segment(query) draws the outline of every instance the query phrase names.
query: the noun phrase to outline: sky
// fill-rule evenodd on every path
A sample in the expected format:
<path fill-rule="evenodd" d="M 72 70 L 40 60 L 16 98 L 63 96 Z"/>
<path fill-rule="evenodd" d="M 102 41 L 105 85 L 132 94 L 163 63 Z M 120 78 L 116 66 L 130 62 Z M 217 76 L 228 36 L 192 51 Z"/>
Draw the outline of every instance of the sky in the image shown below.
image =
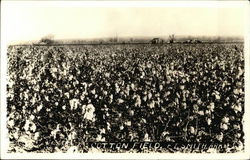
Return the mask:
<path fill-rule="evenodd" d="M 53 34 L 56 39 L 74 39 L 114 37 L 116 34 L 120 37 L 151 36 L 164 36 L 168 37 L 168 34 L 198 36 L 244 36 L 245 18 L 244 9 L 242 5 L 230 5 L 223 7 L 225 5 L 209 5 L 209 8 L 205 5 L 182 5 L 170 5 L 166 4 L 162 5 L 137 5 L 131 4 L 126 6 L 120 4 L 116 5 L 85 4 L 80 2 L 75 3 L 63 2 L 54 1 L 52 4 L 49 1 L 37 2 L 26 1 L 21 3 L 17 2 L 8 2 L 3 3 L 2 13 L 3 17 L 2 24 L 2 33 L 4 38 L 8 41 L 17 41 L 38 40 L 42 37 L 48 34 Z"/>

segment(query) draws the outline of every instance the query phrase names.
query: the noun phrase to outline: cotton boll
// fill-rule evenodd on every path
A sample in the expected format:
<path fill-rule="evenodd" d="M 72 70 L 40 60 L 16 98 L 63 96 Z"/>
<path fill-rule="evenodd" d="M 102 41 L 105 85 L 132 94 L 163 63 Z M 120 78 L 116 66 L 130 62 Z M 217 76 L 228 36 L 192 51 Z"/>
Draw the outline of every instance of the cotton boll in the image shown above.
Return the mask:
<path fill-rule="evenodd" d="M 199 111 L 198 114 L 202 116 L 204 115 L 204 111 Z"/>
<path fill-rule="evenodd" d="M 135 86 L 132 82 L 131 87 L 131 89 L 134 90 L 135 88 Z"/>
<path fill-rule="evenodd" d="M 18 131 L 16 131 L 13 135 L 14 139 L 16 139 L 16 141 L 19 137 Z"/>
<path fill-rule="evenodd" d="M 24 130 L 27 132 L 29 129 L 30 121 L 28 120 L 27 119 L 24 126 Z"/>
<path fill-rule="evenodd" d="M 38 107 L 37 105 L 37 111 L 39 112 L 43 107 L 43 105 L 41 103 Z"/>
<path fill-rule="evenodd" d="M 220 95 L 216 94 L 215 96 L 216 100 L 220 100 Z"/>
<path fill-rule="evenodd" d="M 63 104 L 62 109 L 65 110 L 66 108 L 65 104 L 64 106 Z"/>
<path fill-rule="evenodd" d="M 15 124 L 13 119 L 11 120 L 9 120 L 8 123 L 9 127 L 12 128 L 13 128 Z"/>
<path fill-rule="evenodd" d="M 183 90 L 184 90 L 185 86 L 184 85 L 180 85 L 180 89 Z"/>
<path fill-rule="evenodd" d="M 223 138 L 223 134 L 222 133 L 218 135 L 216 135 L 216 139 L 221 142 L 222 142 Z"/>
<path fill-rule="evenodd" d="M 131 121 L 127 121 L 126 120 L 125 125 L 130 126 L 131 126 Z"/>
<path fill-rule="evenodd" d="M 34 135 L 34 140 L 38 140 L 39 136 L 40 138 L 40 133 L 38 132 L 37 131 Z"/>
<path fill-rule="evenodd" d="M 150 100 L 152 97 L 152 93 L 150 91 L 148 94 L 148 99 Z"/>
<path fill-rule="evenodd" d="M 84 118 L 83 116 L 83 118 L 91 121 L 95 121 L 95 116 L 94 111 L 95 113 L 95 108 L 92 104 L 88 104 L 85 108 Z"/>
<path fill-rule="evenodd" d="M 69 98 L 69 93 L 67 91 L 64 95 L 68 98 Z"/>
<path fill-rule="evenodd" d="M 190 128 L 190 132 L 191 134 L 195 134 L 195 130 L 194 127 L 191 126 Z"/>
<path fill-rule="evenodd" d="M 121 124 L 119 128 L 121 129 L 119 130 L 121 130 L 125 129 L 124 128 L 123 124 L 122 126 Z"/>
<path fill-rule="evenodd" d="M 134 110 L 129 110 L 129 114 L 130 116 L 134 116 Z"/>
<path fill-rule="evenodd" d="M 31 125 L 32 124 L 30 127 L 30 130 L 33 132 L 35 132 L 37 127 L 36 126 L 32 121 Z"/>
<path fill-rule="evenodd" d="M 30 119 L 31 121 L 35 119 L 35 116 L 32 114 L 30 117 Z"/>
<path fill-rule="evenodd" d="M 220 128 L 224 130 L 228 130 L 228 125 L 224 123 L 221 123 L 220 126 Z"/>
<path fill-rule="evenodd" d="M 207 120 L 207 124 L 210 125 L 211 125 L 212 120 L 209 118 Z"/>
<path fill-rule="evenodd" d="M 223 123 L 228 123 L 229 121 L 229 117 L 224 117 L 222 120 Z"/>
<path fill-rule="evenodd" d="M 78 105 L 80 104 L 78 99 L 73 99 L 69 101 L 71 108 L 71 110 L 73 110 L 77 109 Z"/>
<path fill-rule="evenodd" d="M 123 99 L 119 98 L 118 100 L 118 104 L 121 104 L 125 101 Z"/>

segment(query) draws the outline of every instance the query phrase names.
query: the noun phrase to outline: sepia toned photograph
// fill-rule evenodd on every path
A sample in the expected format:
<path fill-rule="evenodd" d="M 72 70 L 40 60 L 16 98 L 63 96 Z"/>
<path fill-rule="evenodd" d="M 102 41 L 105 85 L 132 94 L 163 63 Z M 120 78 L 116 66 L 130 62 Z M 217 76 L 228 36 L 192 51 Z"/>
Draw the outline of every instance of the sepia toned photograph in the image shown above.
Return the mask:
<path fill-rule="evenodd" d="M 52 158 L 54 153 L 63 159 L 70 155 L 86 155 L 90 158 L 104 159 L 106 155 L 113 158 L 119 157 L 133 159 L 133 155 L 142 156 L 146 159 L 151 158 L 167 159 L 177 155 L 181 160 L 190 155 L 217 159 L 216 155 L 224 155 L 226 159 L 234 158 L 243 159 L 250 158 L 248 141 L 249 119 L 249 90 L 248 86 L 249 74 L 249 5 L 246 1 L 236 2 L 232 1 L 212 2 L 181 1 L 177 2 L 167 1 L 159 2 L 147 1 L 123 2 L 51 1 L 3 1 L 1 8 L 1 81 L 1 154 L 8 158 L 23 158 L 16 155 L 24 155 L 28 158 L 39 156 L 45 158 Z M 95 158 L 94 154 L 100 155 Z"/>

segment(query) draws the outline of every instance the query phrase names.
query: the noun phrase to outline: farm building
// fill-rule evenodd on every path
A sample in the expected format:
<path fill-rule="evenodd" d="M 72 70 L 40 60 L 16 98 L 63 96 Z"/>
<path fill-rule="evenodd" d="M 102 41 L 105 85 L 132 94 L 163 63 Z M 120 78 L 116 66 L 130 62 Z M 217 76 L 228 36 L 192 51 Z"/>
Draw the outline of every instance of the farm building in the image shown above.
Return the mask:
<path fill-rule="evenodd" d="M 159 38 L 153 38 L 151 41 L 152 44 L 161 44 L 165 41 L 163 39 Z"/>

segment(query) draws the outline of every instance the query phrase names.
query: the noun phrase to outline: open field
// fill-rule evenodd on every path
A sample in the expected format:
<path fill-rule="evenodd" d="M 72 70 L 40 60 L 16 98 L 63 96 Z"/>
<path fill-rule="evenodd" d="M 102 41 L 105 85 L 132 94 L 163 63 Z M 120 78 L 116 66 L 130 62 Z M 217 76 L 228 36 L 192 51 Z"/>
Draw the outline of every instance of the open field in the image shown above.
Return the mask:
<path fill-rule="evenodd" d="M 9 46 L 8 51 L 7 121 L 10 143 L 9 152 L 65 152 L 75 150 L 79 152 L 87 152 L 91 151 L 86 142 L 167 142 L 183 144 L 190 143 L 219 144 L 228 145 L 224 148 L 213 150 L 206 149 L 186 150 L 179 148 L 162 148 L 156 152 L 235 152 L 244 150 L 244 136 L 242 119 L 244 114 L 244 56 L 242 43 L 232 43 L 228 44 L 174 44 L 154 45 L 150 44 L 130 45 L 81 45 L 45 46 Z M 110 153 L 114 150 L 103 150 Z"/>

